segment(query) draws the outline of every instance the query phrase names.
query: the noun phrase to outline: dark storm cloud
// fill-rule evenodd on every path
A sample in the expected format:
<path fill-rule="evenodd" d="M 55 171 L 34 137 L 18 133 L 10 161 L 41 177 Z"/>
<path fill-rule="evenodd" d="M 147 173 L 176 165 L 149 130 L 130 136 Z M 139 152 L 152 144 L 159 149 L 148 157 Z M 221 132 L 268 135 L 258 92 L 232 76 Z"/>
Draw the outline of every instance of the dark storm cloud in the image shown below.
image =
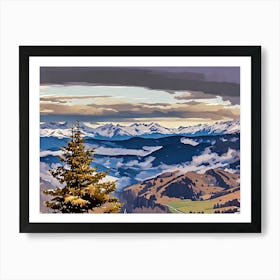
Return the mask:
<path fill-rule="evenodd" d="M 175 91 L 198 91 L 210 94 L 222 96 L 229 96 L 236 97 L 240 95 L 239 74 L 239 67 L 40 67 L 40 81 L 41 85 L 47 85 L 54 84 L 58 85 L 75 84 L 110 85 L 143 87 L 156 90 L 163 90 L 172 93 Z"/>
<path fill-rule="evenodd" d="M 223 96 L 223 100 L 227 101 L 226 100 L 230 101 L 232 105 L 240 105 L 240 96 Z"/>

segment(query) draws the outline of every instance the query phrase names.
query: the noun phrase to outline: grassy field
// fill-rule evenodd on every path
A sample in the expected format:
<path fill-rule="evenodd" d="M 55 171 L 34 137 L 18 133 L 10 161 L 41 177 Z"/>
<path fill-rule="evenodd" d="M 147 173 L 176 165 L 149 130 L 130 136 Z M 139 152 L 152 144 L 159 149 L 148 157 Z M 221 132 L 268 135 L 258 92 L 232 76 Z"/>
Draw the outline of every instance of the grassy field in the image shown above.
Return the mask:
<path fill-rule="evenodd" d="M 188 213 L 191 211 L 192 212 L 201 212 L 203 211 L 205 213 L 213 213 L 214 211 L 213 207 L 215 203 L 211 200 L 203 201 L 193 201 L 189 199 L 178 202 L 171 203 L 167 206 L 169 206 L 169 210 L 173 213 L 177 213 L 181 212 Z M 176 208 L 177 210 L 177 211 L 175 210 Z"/>
<path fill-rule="evenodd" d="M 236 208 L 232 206 L 224 208 L 214 209 L 214 204 L 220 203 L 224 203 L 225 201 L 230 200 L 234 198 L 239 198 L 240 193 L 238 192 L 213 199 L 202 201 L 193 201 L 189 199 L 183 200 L 176 202 L 174 202 L 167 204 L 171 213 L 191 213 L 189 212 L 196 213 L 200 212 L 209 213 L 214 213 L 215 210 L 220 210 L 220 211 L 229 209 L 230 208 Z"/>

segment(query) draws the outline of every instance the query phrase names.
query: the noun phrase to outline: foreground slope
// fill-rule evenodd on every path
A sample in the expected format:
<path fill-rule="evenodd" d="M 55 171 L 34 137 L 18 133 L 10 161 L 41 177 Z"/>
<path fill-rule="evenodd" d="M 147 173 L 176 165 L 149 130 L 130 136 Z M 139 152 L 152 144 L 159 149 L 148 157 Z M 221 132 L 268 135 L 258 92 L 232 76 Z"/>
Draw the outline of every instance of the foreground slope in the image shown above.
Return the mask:
<path fill-rule="evenodd" d="M 239 180 L 240 175 L 217 169 L 210 169 L 203 174 L 199 174 L 194 172 L 189 172 L 183 173 L 178 171 L 172 172 L 167 172 L 148 180 L 143 181 L 142 183 L 133 185 L 124 189 L 120 196 L 120 198 L 124 204 L 124 209 L 129 213 L 165 213 L 169 212 L 178 213 L 215 213 L 230 213 L 239 212 L 240 191 Z"/>

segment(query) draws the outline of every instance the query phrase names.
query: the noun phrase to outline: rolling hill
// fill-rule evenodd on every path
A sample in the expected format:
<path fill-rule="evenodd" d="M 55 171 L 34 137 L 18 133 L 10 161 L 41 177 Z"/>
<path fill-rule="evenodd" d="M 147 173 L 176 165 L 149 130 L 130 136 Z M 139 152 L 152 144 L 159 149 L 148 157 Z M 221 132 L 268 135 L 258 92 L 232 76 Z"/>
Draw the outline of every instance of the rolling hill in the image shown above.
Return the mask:
<path fill-rule="evenodd" d="M 211 169 L 203 174 L 192 172 L 183 173 L 179 171 L 163 173 L 151 179 L 146 180 L 139 184 L 136 184 L 125 188 L 119 196 L 124 205 L 123 207 L 127 213 L 143 213 L 147 212 L 164 213 L 211 213 L 218 212 L 234 213 L 239 211 L 240 203 L 240 195 L 239 174 L 235 174 L 217 169 Z"/>

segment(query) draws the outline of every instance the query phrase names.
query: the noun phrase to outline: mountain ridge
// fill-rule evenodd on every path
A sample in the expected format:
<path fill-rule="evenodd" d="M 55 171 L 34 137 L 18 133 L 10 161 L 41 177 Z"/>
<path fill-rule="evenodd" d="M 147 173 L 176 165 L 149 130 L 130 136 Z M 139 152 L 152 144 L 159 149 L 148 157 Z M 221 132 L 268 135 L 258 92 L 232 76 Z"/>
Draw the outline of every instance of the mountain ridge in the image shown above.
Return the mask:
<path fill-rule="evenodd" d="M 190 136 L 216 135 L 231 134 L 240 132 L 240 122 L 237 120 L 232 120 L 230 121 L 221 121 L 210 124 L 200 124 L 192 126 L 181 126 L 177 128 L 168 128 L 156 123 L 134 123 L 128 126 L 120 125 L 119 124 L 115 125 L 111 123 L 106 123 L 108 124 L 98 126 L 98 125 L 86 122 L 81 122 L 80 125 L 81 130 L 84 136 L 91 137 L 102 140 L 122 140 L 129 139 L 133 137 L 154 138 L 159 138 L 176 135 L 192 137 Z M 41 137 L 50 137 L 65 138 L 70 137 L 71 132 L 70 129 L 73 123 L 69 122 L 40 122 L 40 133 Z"/>
<path fill-rule="evenodd" d="M 120 199 L 125 203 L 126 211 L 129 213 L 149 212 L 162 213 L 170 212 L 170 205 L 173 205 L 177 203 L 197 203 L 199 204 L 204 203 L 208 204 L 206 209 L 208 213 L 214 213 L 214 211 L 226 211 L 230 210 L 221 208 L 232 206 L 230 209 L 232 214 L 239 209 L 240 193 L 239 174 L 233 174 L 224 170 L 214 169 L 210 169 L 204 174 L 200 174 L 193 172 L 182 172 L 178 171 L 166 172 L 152 178 L 145 180 L 140 183 L 126 187 L 120 195 Z"/>

